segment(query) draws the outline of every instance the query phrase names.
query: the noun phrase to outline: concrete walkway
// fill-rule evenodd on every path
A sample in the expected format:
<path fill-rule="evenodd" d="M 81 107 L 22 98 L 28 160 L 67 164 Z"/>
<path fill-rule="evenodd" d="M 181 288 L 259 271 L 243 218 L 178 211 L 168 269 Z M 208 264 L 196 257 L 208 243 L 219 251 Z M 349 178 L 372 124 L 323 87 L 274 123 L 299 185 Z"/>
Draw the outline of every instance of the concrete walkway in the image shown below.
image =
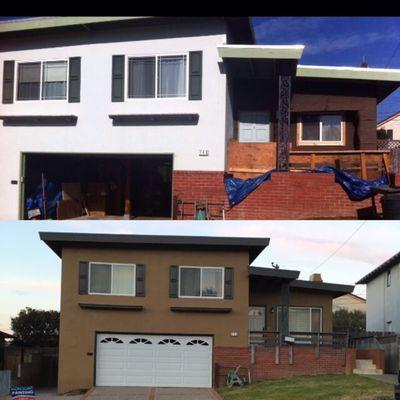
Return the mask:
<path fill-rule="evenodd" d="M 83 396 L 82 395 L 82 400 L 219 400 L 220 398 L 218 394 L 212 389 L 182 388 L 157 388 L 135 387 L 95 387 Z"/>
<path fill-rule="evenodd" d="M 365 374 L 361 376 L 363 376 L 380 381 L 388 383 L 394 384 L 398 382 L 398 378 L 397 374 L 392 374 L 374 375 L 369 375 Z"/>

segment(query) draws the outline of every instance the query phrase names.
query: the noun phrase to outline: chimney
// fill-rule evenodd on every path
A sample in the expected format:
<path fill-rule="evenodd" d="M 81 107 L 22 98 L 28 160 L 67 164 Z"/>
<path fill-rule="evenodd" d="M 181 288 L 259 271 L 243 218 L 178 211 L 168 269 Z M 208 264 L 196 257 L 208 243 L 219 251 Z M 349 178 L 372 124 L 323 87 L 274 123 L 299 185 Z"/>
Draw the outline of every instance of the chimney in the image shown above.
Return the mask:
<path fill-rule="evenodd" d="M 318 282 L 323 282 L 322 278 L 320 273 L 315 273 L 311 275 L 310 274 L 309 281 Z"/>

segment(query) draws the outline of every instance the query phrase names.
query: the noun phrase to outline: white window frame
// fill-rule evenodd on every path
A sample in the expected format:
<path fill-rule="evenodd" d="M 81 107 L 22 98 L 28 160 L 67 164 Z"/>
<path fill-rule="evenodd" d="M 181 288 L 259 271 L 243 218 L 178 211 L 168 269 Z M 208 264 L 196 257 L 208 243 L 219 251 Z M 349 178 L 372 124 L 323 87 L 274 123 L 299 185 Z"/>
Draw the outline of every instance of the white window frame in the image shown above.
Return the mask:
<path fill-rule="evenodd" d="M 14 73 L 14 102 L 23 103 L 31 103 L 37 101 L 43 101 L 47 102 L 51 101 L 60 102 L 68 102 L 69 90 L 69 67 L 70 67 L 68 58 L 63 59 L 57 58 L 58 59 L 32 60 L 20 60 L 15 62 L 16 66 Z M 65 99 L 42 99 L 43 79 L 43 64 L 46 62 L 54 62 L 56 61 L 60 61 L 66 62 L 67 66 L 66 95 Z M 18 100 L 18 76 L 19 64 L 25 64 L 27 63 L 40 63 L 40 74 L 39 95 L 39 99 L 25 100 Z"/>
<path fill-rule="evenodd" d="M 156 53 L 135 55 L 135 54 L 126 55 L 125 60 L 125 81 L 124 95 L 125 101 L 144 102 L 153 101 L 157 100 L 158 101 L 168 100 L 166 101 L 175 100 L 189 100 L 189 52 L 175 52 L 173 53 Z M 158 58 L 165 56 L 186 56 L 186 85 L 185 96 L 177 97 L 158 97 Z M 128 97 L 129 91 L 129 58 L 148 58 L 153 56 L 155 59 L 155 97 L 141 98 L 132 98 Z"/>
<path fill-rule="evenodd" d="M 341 145 L 341 146 L 345 145 L 344 137 L 345 127 L 345 122 L 341 113 L 323 113 L 319 114 L 315 114 L 320 118 L 319 125 L 319 140 L 302 140 L 303 130 L 303 120 L 302 122 L 303 117 L 301 114 L 299 117 L 298 124 L 299 128 L 298 137 L 298 145 L 303 146 L 336 146 Z M 341 140 L 339 141 L 322 141 L 322 125 L 321 116 L 328 116 L 330 115 L 335 115 L 340 116 L 341 120 L 340 128 Z"/>
<path fill-rule="evenodd" d="M 135 297 L 136 295 L 136 268 L 137 264 L 126 263 L 122 263 L 100 262 L 89 262 L 88 286 L 88 294 L 91 295 L 97 295 L 118 296 L 131 296 Z M 134 280 L 133 289 L 133 294 L 129 293 L 130 294 L 112 293 L 107 293 L 91 292 L 90 287 L 91 289 L 91 269 L 92 265 L 97 265 L 95 264 L 100 265 L 111 265 L 111 283 L 110 287 L 112 292 L 113 282 L 114 266 L 117 265 L 123 265 L 130 266 L 134 267 L 134 273 L 133 282 Z"/>
<path fill-rule="evenodd" d="M 302 310 L 307 309 L 309 310 L 309 329 L 310 329 L 309 333 L 315 333 L 311 330 L 312 328 L 312 309 L 316 309 L 320 310 L 320 333 L 324 332 L 323 331 L 323 309 L 322 307 L 314 306 L 288 306 L 288 311 L 291 309 L 298 309 Z M 278 314 L 277 312 L 277 316 L 276 325 L 278 329 L 279 320 L 278 318 Z M 282 306 L 278 304 L 278 308 L 280 309 L 280 312 L 282 312 Z M 296 331 L 291 331 L 289 325 L 289 332 L 295 334 L 296 334 Z M 290 323 L 289 319 L 289 315 L 288 318 L 288 323 Z"/>
<path fill-rule="evenodd" d="M 178 287 L 178 297 L 180 298 L 211 299 L 224 299 L 224 291 L 225 273 L 225 269 L 224 267 L 212 266 L 179 266 Z M 203 296 L 202 293 L 202 274 L 203 269 L 218 269 L 222 270 L 222 274 L 221 285 L 222 285 L 221 296 L 212 297 L 210 296 Z M 188 268 L 192 269 L 195 268 L 200 269 L 200 295 L 198 296 L 185 296 L 181 295 L 181 269 L 186 269 L 184 268 L 188 269 Z"/>

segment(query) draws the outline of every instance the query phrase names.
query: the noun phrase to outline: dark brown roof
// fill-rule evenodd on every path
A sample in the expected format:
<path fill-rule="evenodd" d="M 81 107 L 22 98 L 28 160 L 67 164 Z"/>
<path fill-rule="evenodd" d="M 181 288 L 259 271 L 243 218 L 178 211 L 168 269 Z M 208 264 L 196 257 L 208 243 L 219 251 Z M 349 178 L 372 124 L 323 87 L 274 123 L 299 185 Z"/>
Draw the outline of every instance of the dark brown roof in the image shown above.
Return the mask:
<path fill-rule="evenodd" d="M 260 254 L 269 244 L 270 239 L 267 237 L 232 237 L 210 236 L 185 236 L 163 235 L 146 235 L 124 234 L 84 233 L 62 232 L 39 232 L 40 239 L 44 241 L 60 258 L 63 247 L 72 246 L 78 244 L 88 246 L 102 246 L 106 245 L 111 246 L 134 248 L 141 247 L 163 247 L 168 248 L 197 247 L 213 249 L 221 248 L 232 249 L 247 248 L 251 253 L 253 258 Z"/>

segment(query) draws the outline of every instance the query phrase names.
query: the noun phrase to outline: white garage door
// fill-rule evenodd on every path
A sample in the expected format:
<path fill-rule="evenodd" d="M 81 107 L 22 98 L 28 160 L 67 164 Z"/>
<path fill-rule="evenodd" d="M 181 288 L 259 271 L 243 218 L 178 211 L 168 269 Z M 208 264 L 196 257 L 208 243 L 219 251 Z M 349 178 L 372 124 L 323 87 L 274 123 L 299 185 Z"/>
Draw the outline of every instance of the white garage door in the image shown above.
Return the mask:
<path fill-rule="evenodd" d="M 111 334 L 97 334 L 96 365 L 96 386 L 145 386 L 168 387 L 212 387 L 212 351 L 213 345 L 211 337 L 156 335 Z"/>

